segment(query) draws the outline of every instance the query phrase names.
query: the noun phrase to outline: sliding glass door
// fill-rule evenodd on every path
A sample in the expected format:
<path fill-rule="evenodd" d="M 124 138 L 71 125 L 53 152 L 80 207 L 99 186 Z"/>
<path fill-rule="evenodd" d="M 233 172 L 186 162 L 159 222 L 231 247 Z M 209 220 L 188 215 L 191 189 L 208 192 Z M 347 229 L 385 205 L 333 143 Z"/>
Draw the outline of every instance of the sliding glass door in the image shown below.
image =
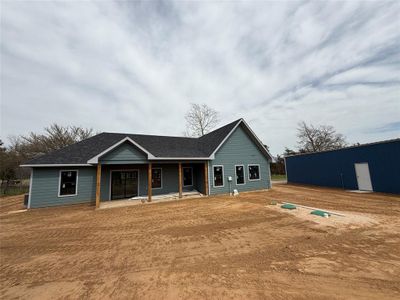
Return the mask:
<path fill-rule="evenodd" d="M 131 170 L 127 171 L 111 171 L 111 200 L 122 199 L 138 196 L 138 170 Z"/>

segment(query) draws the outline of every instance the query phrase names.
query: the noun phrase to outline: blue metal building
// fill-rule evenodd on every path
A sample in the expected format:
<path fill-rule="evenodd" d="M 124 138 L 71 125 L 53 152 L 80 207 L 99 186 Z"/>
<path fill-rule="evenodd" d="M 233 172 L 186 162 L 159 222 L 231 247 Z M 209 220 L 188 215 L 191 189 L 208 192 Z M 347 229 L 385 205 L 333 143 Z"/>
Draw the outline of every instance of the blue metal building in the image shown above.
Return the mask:
<path fill-rule="evenodd" d="M 400 138 L 356 146 L 335 150 L 305 154 L 301 154 L 285 157 L 287 177 L 289 183 L 307 184 L 330 187 L 335 187 L 352 190 L 369 190 L 379 192 L 400 194 Z"/>

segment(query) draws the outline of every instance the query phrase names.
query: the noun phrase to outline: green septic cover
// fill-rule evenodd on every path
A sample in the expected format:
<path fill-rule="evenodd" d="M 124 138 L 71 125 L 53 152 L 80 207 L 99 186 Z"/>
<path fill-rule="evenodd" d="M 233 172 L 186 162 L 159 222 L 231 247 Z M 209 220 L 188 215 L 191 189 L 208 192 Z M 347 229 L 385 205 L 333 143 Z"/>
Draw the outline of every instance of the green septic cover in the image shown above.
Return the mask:
<path fill-rule="evenodd" d="M 319 210 L 315 210 L 311 212 L 311 214 L 323 217 L 328 217 L 331 215 L 328 212 Z"/>
<path fill-rule="evenodd" d="M 280 207 L 282 208 L 287 209 L 293 210 L 291 209 L 296 209 L 296 206 L 292 204 L 284 204 Z"/>

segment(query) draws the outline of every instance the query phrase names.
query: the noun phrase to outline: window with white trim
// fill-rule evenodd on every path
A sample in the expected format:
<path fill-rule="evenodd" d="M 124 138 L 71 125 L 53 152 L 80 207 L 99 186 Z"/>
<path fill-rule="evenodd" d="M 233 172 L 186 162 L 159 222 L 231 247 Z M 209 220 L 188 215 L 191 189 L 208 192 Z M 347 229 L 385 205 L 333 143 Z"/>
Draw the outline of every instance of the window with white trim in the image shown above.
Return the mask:
<path fill-rule="evenodd" d="M 224 186 L 224 179 L 223 170 L 223 166 L 213 166 L 214 183 L 214 187 L 220 187 Z"/>
<path fill-rule="evenodd" d="M 152 188 L 161 188 L 162 186 L 162 169 L 160 168 L 152 168 Z"/>
<path fill-rule="evenodd" d="M 259 180 L 260 178 L 260 169 L 259 165 L 248 165 L 249 180 Z"/>
<path fill-rule="evenodd" d="M 237 185 L 244 184 L 245 184 L 244 173 L 244 166 L 242 165 L 237 165 L 236 167 L 235 165 L 236 182 Z"/>
<path fill-rule="evenodd" d="M 59 184 L 60 182 L 59 191 L 59 196 L 69 196 L 76 195 L 77 193 L 77 185 L 78 171 L 76 170 L 67 170 L 65 171 L 60 171 L 60 177 Z"/>

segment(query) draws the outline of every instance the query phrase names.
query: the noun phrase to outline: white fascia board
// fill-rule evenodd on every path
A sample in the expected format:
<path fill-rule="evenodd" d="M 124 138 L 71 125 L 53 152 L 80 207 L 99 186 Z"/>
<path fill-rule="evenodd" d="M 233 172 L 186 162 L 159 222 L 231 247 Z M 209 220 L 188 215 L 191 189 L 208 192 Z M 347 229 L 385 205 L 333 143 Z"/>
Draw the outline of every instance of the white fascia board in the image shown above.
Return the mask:
<path fill-rule="evenodd" d="M 105 150 L 104 151 L 88 160 L 88 164 L 97 164 L 99 158 L 117 147 L 123 143 L 127 141 L 128 141 L 145 153 L 147 154 L 149 160 L 150 159 L 154 159 L 155 157 L 148 151 L 129 137 L 126 137 L 121 140 Z"/>
<path fill-rule="evenodd" d="M 90 164 L 23 164 L 19 166 L 22 167 L 69 167 L 86 166 L 93 166 Z"/>
<path fill-rule="evenodd" d="M 214 157 L 212 156 L 208 157 L 156 157 L 150 158 L 148 159 L 152 161 L 163 160 L 207 160 L 214 159 Z"/>
<path fill-rule="evenodd" d="M 265 151 L 268 155 L 270 158 L 272 163 L 274 160 L 274 159 L 272 155 L 270 153 L 265 147 L 263 143 L 261 141 L 256 135 L 247 123 L 242 119 L 241 118 L 241 122 L 243 122 L 243 123 L 247 128 L 256 140 L 258 142 L 259 146 L 261 146 Z"/>

